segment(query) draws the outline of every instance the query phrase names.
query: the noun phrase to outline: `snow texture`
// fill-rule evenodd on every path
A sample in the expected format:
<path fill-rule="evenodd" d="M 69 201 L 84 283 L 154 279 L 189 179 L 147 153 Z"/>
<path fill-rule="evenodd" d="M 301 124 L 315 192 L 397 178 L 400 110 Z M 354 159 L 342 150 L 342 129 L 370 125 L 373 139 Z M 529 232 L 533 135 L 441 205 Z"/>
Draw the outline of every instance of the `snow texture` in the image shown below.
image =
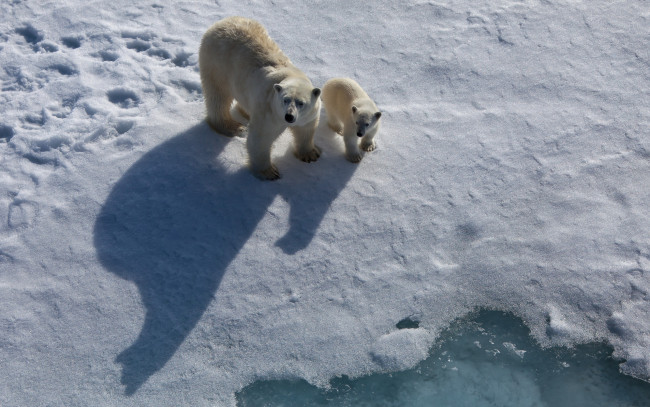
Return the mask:
<path fill-rule="evenodd" d="M 543 346 L 609 341 L 624 373 L 650 381 L 650 136 L 650 10 L 643 0 L 620 2 L 533 1 L 377 2 L 364 6 L 346 0 L 298 4 L 286 1 L 148 2 L 26 1 L 0 2 L 0 324 L 0 405 L 234 406 L 236 392 L 258 379 L 299 378 L 326 387 L 332 377 L 404 369 L 423 359 L 443 328 L 479 306 L 507 311 L 525 319 L 534 338 Z M 201 35 L 213 22 L 233 14 L 258 19 L 293 62 L 319 86 L 333 76 L 348 76 L 360 83 L 384 113 L 377 148 L 357 165 L 345 161 L 342 140 L 321 123 L 315 139 L 324 152 L 317 163 L 306 164 L 294 159 L 288 134 L 276 144 L 273 157 L 284 177 L 278 182 L 260 182 L 246 168 L 245 140 L 218 136 L 206 126 L 196 58 Z M 411 317 L 418 327 L 400 330 L 395 325 Z"/>

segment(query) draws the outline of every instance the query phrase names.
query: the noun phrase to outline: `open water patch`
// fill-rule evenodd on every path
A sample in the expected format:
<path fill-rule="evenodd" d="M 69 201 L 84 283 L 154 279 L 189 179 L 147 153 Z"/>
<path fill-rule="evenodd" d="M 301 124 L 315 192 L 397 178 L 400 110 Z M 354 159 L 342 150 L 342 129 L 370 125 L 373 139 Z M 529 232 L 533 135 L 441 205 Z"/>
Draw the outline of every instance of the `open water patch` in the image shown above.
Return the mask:
<path fill-rule="evenodd" d="M 650 384 L 619 373 L 618 365 L 621 361 L 612 359 L 612 348 L 602 343 L 578 345 L 573 348 L 553 348 L 543 349 L 531 338 L 529 330 L 520 319 L 510 314 L 494 311 L 481 311 L 455 322 L 443 333 L 427 359 L 418 364 L 415 368 L 399 372 L 375 374 L 355 379 L 345 377 L 333 379 L 329 390 L 320 389 L 303 381 L 259 381 L 248 386 L 237 394 L 237 405 L 241 407 L 266 406 L 428 406 L 505 407 L 646 406 L 650 406 Z M 416 324 L 404 321 L 402 325 L 407 329 Z"/>

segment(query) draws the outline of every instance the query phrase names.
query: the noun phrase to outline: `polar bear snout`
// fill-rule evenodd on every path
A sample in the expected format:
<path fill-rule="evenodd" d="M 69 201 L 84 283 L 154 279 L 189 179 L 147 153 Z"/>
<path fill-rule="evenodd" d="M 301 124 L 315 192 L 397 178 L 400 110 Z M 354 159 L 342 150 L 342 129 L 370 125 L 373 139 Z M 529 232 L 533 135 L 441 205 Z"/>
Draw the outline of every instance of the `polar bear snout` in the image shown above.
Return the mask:
<path fill-rule="evenodd" d="M 287 123 L 291 124 L 297 121 L 297 109 L 294 101 L 290 99 L 290 100 L 287 107 L 286 108 L 284 118 Z M 287 104 L 285 101 L 285 105 Z"/>
<path fill-rule="evenodd" d="M 356 134 L 358 137 L 362 137 L 366 134 L 368 129 L 370 126 L 370 124 L 368 123 L 359 123 L 357 126 Z"/>

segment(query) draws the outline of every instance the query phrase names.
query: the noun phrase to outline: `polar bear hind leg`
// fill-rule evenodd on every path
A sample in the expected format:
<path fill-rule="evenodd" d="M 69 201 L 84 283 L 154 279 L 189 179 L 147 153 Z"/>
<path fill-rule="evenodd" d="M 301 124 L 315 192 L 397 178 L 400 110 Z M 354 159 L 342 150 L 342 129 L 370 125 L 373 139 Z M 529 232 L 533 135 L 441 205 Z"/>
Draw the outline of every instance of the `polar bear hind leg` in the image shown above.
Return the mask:
<path fill-rule="evenodd" d="M 237 101 L 235 101 L 230 110 L 231 117 L 238 122 L 246 126 L 250 121 L 250 116 L 241 106 Z"/>
<path fill-rule="evenodd" d="M 230 111 L 233 99 L 229 92 L 225 89 L 219 86 L 210 75 L 206 74 L 202 76 L 203 93 L 205 98 L 207 113 L 206 122 L 218 133 L 230 137 L 238 135 L 244 130 L 242 125 L 232 118 Z"/>
<path fill-rule="evenodd" d="M 328 125 L 329 128 L 336 133 L 340 135 L 342 135 L 343 131 L 343 123 L 333 117 L 328 117 L 327 121 Z"/>

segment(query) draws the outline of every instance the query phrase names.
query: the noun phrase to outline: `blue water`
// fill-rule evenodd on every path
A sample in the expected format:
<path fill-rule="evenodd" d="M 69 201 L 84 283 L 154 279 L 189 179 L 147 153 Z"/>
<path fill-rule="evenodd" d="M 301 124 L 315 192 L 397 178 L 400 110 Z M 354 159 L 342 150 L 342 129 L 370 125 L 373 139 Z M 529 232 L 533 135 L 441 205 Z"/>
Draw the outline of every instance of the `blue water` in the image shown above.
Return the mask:
<path fill-rule="evenodd" d="M 492 311 L 482 311 L 455 323 L 443 334 L 428 358 L 411 370 L 389 374 L 376 374 L 356 379 L 344 377 L 331 380 L 332 390 L 321 390 L 303 381 L 272 381 L 256 382 L 242 390 L 237 396 L 238 407 L 264 406 L 409 406 L 526 407 L 599 407 L 650 406 L 650 384 L 618 373 L 618 361 L 611 359 L 612 349 L 604 344 L 579 345 L 572 349 L 562 348 L 542 349 L 531 339 L 529 332 L 520 319 L 508 314 Z M 418 322 L 407 322 L 400 325 L 401 329 L 414 329 Z"/>

